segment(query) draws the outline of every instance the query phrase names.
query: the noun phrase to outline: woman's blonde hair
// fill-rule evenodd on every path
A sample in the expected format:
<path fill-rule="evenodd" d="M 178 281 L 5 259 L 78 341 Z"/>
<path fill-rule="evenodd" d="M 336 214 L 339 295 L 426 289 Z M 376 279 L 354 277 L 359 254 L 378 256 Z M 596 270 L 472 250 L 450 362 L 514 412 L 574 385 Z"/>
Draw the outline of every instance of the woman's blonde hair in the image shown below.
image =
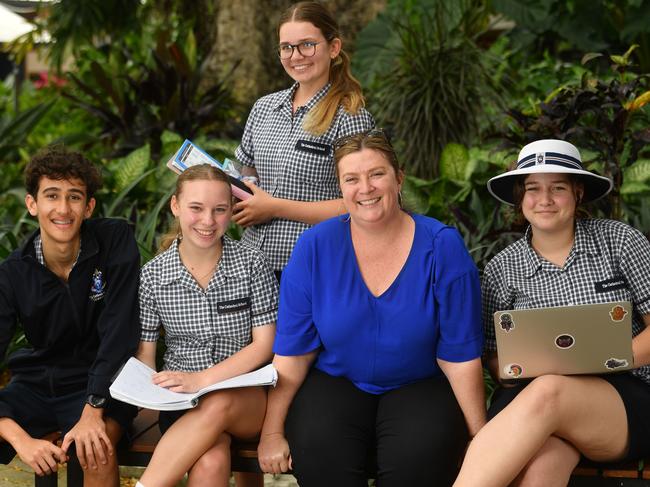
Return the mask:
<path fill-rule="evenodd" d="M 371 149 L 381 153 L 388 162 L 394 171 L 397 178 L 404 171 L 400 165 L 395 151 L 388 137 L 382 128 L 375 128 L 369 130 L 342 137 L 334 141 L 334 161 L 337 178 L 339 177 L 339 162 L 346 156 L 350 154 L 362 151 L 364 149 Z"/>
<path fill-rule="evenodd" d="M 360 84 L 352 75 L 350 68 L 350 59 L 347 53 L 341 48 L 338 56 L 330 62 L 329 79 L 331 86 L 327 94 L 310 112 L 303 123 L 303 129 L 314 135 L 322 135 L 328 130 L 340 106 L 344 108 L 348 113 L 357 114 L 360 108 L 365 107 L 365 102 Z M 321 31 L 328 43 L 341 36 L 338 24 L 328 10 L 321 4 L 315 1 L 301 1 L 291 6 L 281 15 L 278 26 L 278 37 L 281 26 L 288 22 L 294 21 L 301 22 L 309 22 Z"/>
<path fill-rule="evenodd" d="M 178 199 L 182 192 L 184 184 L 189 181 L 204 180 L 224 182 L 228 188 L 229 200 L 232 200 L 232 195 L 230 183 L 227 175 L 222 171 L 216 167 L 209 164 L 202 164 L 200 165 L 192 166 L 183 171 L 179 176 L 177 180 L 174 196 Z M 177 237 L 181 236 L 181 230 L 178 218 L 175 218 L 170 228 L 161 238 L 159 248 L 159 253 L 168 249 Z"/>

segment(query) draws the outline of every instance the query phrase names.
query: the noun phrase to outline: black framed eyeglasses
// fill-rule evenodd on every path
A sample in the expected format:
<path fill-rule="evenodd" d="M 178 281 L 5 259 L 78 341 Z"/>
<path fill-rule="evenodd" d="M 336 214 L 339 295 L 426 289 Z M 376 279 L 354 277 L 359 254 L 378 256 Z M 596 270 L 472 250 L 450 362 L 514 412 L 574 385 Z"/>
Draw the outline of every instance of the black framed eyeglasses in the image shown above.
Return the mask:
<path fill-rule="evenodd" d="M 316 50 L 316 46 L 325 41 L 314 42 L 316 41 L 304 41 L 297 44 L 280 44 L 277 49 L 280 59 L 286 60 L 291 58 L 294 52 L 294 49 L 297 49 L 300 54 L 304 57 L 311 57 L 315 55 Z"/>
<path fill-rule="evenodd" d="M 356 141 L 363 140 L 371 138 L 380 138 L 386 141 L 392 148 L 390 137 L 386 131 L 382 128 L 374 128 L 369 130 L 344 136 L 337 139 L 332 143 L 334 151 L 335 151 L 344 146 L 348 143 L 352 141 Z"/>

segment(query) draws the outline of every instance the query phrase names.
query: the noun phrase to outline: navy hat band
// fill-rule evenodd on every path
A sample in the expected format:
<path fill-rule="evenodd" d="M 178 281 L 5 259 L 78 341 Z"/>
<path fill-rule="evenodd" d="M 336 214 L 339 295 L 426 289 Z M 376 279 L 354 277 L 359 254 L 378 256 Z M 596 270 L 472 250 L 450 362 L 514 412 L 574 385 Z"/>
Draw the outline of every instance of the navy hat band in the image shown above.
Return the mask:
<path fill-rule="evenodd" d="M 579 160 L 565 154 L 550 152 L 544 153 L 532 154 L 520 160 L 517 166 L 517 169 L 521 169 L 539 165 L 556 165 L 572 169 L 584 170 Z"/>

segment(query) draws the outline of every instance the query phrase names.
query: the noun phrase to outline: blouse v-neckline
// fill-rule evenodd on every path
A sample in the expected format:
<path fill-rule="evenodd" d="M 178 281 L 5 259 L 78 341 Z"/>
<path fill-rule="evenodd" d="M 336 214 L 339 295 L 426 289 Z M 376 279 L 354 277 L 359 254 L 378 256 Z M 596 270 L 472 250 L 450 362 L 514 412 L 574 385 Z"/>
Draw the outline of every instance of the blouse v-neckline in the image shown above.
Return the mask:
<path fill-rule="evenodd" d="M 418 223 L 412 215 L 407 215 L 413 220 L 414 228 L 413 237 L 411 241 L 409 251 L 405 260 L 396 276 L 386 289 L 381 292 L 380 294 L 376 295 L 371 291 L 363 277 L 352 239 L 351 230 L 351 225 L 349 221 L 347 223 L 347 233 L 346 231 L 348 250 L 350 253 L 351 258 L 354 263 L 354 268 L 355 278 L 360 281 L 365 291 L 372 299 L 379 300 L 386 296 L 397 284 L 400 280 L 406 269 L 412 259 L 412 255 L 414 251 L 415 245 L 414 246 L 418 233 Z"/>

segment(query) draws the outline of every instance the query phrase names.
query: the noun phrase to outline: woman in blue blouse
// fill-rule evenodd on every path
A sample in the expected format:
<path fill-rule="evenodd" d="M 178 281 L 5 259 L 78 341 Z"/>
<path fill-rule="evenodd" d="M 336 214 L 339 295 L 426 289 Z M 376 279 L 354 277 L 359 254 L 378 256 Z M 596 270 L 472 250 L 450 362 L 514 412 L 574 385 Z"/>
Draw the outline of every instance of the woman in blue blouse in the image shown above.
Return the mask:
<path fill-rule="evenodd" d="M 481 364 L 480 290 L 477 271 L 457 231 L 431 218 L 405 212 L 401 207 L 400 189 L 403 177 L 392 148 L 382 131 L 374 130 L 340 139 L 334 146 L 337 175 L 348 215 L 330 219 L 305 232 L 296 245 L 282 278 L 274 363 L 279 373 L 278 387 L 271 391 L 259 448 L 259 458 L 263 471 L 278 473 L 292 466 L 301 486 L 366 485 L 367 476 L 374 471 L 381 486 L 426 485 L 434 477 L 439 485 L 450 485 L 469 436 L 473 436 L 486 421 Z"/>

